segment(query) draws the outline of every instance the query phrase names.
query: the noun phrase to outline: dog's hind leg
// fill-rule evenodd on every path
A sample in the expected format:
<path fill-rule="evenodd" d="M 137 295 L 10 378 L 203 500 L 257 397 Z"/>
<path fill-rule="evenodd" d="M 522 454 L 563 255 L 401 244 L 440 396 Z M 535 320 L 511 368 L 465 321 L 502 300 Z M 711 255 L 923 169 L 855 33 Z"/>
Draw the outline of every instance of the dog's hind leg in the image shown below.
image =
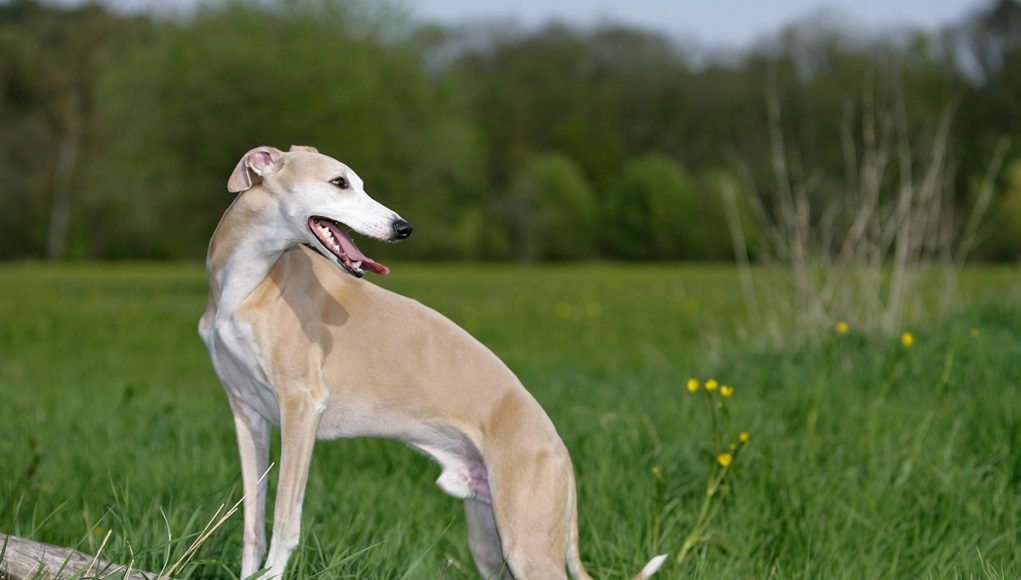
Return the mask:
<path fill-rule="evenodd" d="M 318 401 L 302 397 L 289 399 L 280 398 L 281 422 L 281 465 L 274 511 L 273 533 L 266 565 L 269 570 L 268 578 L 282 578 L 290 555 L 299 542 L 302 506 L 313 449 L 321 416 L 326 406 Z"/>
<path fill-rule="evenodd" d="M 496 458 L 488 464 L 493 508 L 503 550 L 513 576 L 520 579 L 541 578 L 545 580 L 565 579 L 570 520 L 569 474 L 572 466 L 566 450 L 558 441 L 544 446 L 509 454 L 505 457 Z"/>
<path fill-rule="evenodd" d="M 513 580 L 505 561 L 492 507 L 486 502 L 475 499 L 466 499 L 464 503 L 469 537 L 469 547 L 478 570 L 482 578 L 496 580 Z"/>
<path fill-rule="evenodd" d="M 268 483 L 264 477 L 268 468 L 268 456 L 270 428 L 267 420 L 250 409 L 242 402 L 231 399 L 230 403 L 234 416 L 244 489 L 243 510 L 244 521 L 241 578 L 246 578 L 259 569 L 266 550 L 265 519 L 265 502 Z"/>

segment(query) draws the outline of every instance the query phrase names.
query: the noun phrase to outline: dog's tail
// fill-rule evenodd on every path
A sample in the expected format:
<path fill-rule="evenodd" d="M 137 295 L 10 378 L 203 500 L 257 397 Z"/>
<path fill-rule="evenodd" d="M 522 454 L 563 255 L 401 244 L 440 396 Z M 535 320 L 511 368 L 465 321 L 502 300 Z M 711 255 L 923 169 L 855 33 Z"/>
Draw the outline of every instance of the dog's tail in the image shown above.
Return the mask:
<path fill-rule="evenodd" d="M 650 577 L 656 573 L 664 563 L 668 556 L 667 554 L 661 554 L 651 559 L 646 565 L 632 580 L 644 580 Z"/>
<path fill-rule="evenodd" d="M 585 570 L 580 557 L 577 508 L 576 489 L 572 470 L 572 474 L 569 491 L 570 505 L 568 513 L 571 520 L 568 528 L 569 532 L 567 551 L 567 563 L 569 571 L 572 577 L 579 580 L 592 580 Z M 668 554 L 662 554 L 652 558 L 632 580 L 646 580 L 655 574 L 660 568 L 668 557 Z"/>

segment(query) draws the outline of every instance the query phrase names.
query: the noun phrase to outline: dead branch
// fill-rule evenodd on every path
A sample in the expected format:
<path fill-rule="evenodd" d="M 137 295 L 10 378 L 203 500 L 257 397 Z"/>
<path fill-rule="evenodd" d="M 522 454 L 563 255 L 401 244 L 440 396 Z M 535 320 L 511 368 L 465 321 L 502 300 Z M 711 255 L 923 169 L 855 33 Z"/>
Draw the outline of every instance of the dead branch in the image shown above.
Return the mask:
<path fill-rule="evenodd" d="M 76 578 L 122 578 L 126 580 L 151 580 L 157 578 L 157 574 L 132 569 L 131 563 L 127 565 L 110 563 L 88 554 L 71 549 L 8 535 L 0 534 L 0 579 L 8 580 Z"/>

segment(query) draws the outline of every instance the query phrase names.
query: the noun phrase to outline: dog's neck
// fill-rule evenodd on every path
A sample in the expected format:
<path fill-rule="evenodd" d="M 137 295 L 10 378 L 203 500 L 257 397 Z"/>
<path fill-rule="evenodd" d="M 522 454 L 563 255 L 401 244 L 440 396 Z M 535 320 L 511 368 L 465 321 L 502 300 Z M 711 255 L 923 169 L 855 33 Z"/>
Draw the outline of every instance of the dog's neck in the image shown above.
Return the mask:
<path fill-rule="evenodd" d="M 262 283 L 283 252 L 295 244 L 288 230 L 281 220 L 270 194 L 260 187 L 256 187 L 240 194 L 224 214 L 211 240 L 206 261 L 211 295 L 216 305 L 217 317 L 228 316 Z"/>

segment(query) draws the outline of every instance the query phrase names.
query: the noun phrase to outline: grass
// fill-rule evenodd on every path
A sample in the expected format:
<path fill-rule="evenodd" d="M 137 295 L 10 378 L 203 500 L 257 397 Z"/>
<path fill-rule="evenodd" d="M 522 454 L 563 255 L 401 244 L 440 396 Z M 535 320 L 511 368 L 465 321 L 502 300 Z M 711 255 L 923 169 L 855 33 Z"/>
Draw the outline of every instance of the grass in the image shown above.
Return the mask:
<path fill-rule="evenodd" d="M 707 409 L 684 388 L 688 376 L 715 377 L 737 389 L 730 403 L 734 428 L 751 432 L 752 442 L 734 465 L 733 490 L 710 533 L 682 565 L 668 560 L 663 578 L 785 578 L 1018 577 L 1021 573 L 1021 304 L 1014 270 L 968 270 L 963 281 L 967 303 L 947 317 L 911 321 L 915 346 L 906 350 L 896 337 L 822 331 L 823 338 L 781 350 L 762 348 L 744 319 L 735 276 L 729 267 L 588 265 L 534 267 L 405 264 L 381 283 L 433 306 L 464 326 L 503 358 L 544 405 L 570 449 L 579 475 L 582 556 L 594 577 L 621 578 L 636 572 L 652 554 L 677 551 L 696 518 L 711 466 L 720 450 L 712 444 Z M 0 266 L 0 531 L 93 552 L 111 531 L 103 556 L 155 571 L 180 557 L 219 506 L 240 498 L 238 467 L 229 410 L 195 330 L 206 296 L 205 276 L 198 265 L 74 265 L 61 267 L 21 264 Z M 391 441 L 322 441 L 316 449 L 305 505 L 303 539 L 290 568 L 296 578 L 473 578 L 461 506 L 434 488 L 439 469 L 425 458 Z M 184 573 L 193 578 L 234 578 L 239 568 L 240 512 L 208 539 Z M 649 472 L 660 468 L 662 484 Z"/>

